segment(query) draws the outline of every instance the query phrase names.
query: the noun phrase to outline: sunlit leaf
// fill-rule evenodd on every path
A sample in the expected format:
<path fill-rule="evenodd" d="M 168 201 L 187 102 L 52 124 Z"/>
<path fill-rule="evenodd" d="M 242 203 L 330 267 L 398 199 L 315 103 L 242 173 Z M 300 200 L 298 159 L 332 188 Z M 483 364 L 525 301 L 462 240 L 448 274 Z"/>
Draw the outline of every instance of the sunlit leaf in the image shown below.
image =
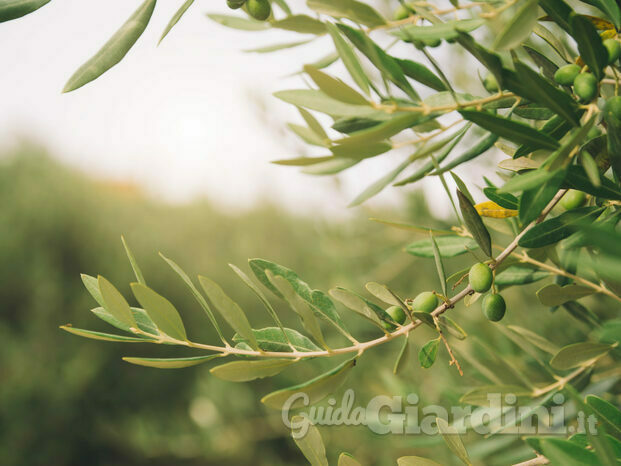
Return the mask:
<path fill-rule="evenodd" d="M 198 365 L 222 356 L 221 354 L 217 354 L 213 355 L 178 358 L 153 358 L 131 357 L 122 357 L 123 360 L 129 363 L 137 365 L 162 369 L 173 369 L 184 368 Z"/>
<path fill-rule="evenodd" d="M 598 359 L 608 353 L 613 348 L 609 345 L 586 342 L 584 343 L 578 343 L 566 346 L 559 350 L 550 361 L 550 365 L 557 370 L 568 370 L 585 364 L 589 364 L 593 361 Z"/>
<path fill-rule="evenodd" d="M 131 286 L 133 294 L 155 324 L 162 332 L 171 337 L 180 340 L 187 340 L 187 335 L 181 318 L 175 307 L 165 298 L 143 284 L 137 283 L 132 283 Z"/>
<path fill-rule="evenodd" d="M 295 359 L 273 359 L 269 359 L 246 361 L 234 361 L 217 366 L 210 369 L 210 373 L 221 379 L 234 382 L 244 382 L 276 375 L 289 366 L 297 362 Z"/>
<path fill-rule="evenodd" d="M 318 430 L 307 418 L 300 416 L 294 416 L 291 421 L 292 425 L 301 425 L 301 423 L 306 423 L 306 431 L 305 435 L 298 435 L 294 432 L 292 432 L 292 437 L 294 441 L 309 462 L 311 466 L 328 466 L 328 462 L 324 445 L 320 434 Z"/>

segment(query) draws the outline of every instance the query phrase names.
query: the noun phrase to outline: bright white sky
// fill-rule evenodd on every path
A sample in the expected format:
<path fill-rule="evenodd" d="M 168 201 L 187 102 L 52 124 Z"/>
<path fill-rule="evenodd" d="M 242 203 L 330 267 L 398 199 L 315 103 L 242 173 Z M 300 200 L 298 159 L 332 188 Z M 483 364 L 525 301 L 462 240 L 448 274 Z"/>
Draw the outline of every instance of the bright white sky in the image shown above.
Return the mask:
<path fill-rule="evenodd" d="M 305 155 L 308 148 L 287 131 L 285 122 L 302 120 L 290 106 L 272 97 L 271 93 L 280 89 L 306 87 L 302 77 L 283 77 L 300 69 L 303 63 L 314 61 L 333 49 L 329 39 L 323 38 L 310 45 L 269 54 L 243 54 L 242 49 L 301 39 L 298 34 L 281 31 L 247 32 L 228 29 L 207 19 L 205 12 L 229 13 L 224 0 L 196 1 L 160 46 L 156 47 L 160 34 L 182 0 L 159 1 L 147 30 L 121 63 L 87 86 L 65 95 L 60 92 L 70 75 L 102 45 L 140 4 L 140 0 L 54 0 L 36 13 L 0 25 L 3 67 L 0 79 L 0 145 L 7 147 L 22 135 L 34 138 L 49 148 L 58 158 L 91 174 L 138 183 L 155 195 L 178 202 L 204 195 L 229 207 L 244 207 L 266 197 L 293 208 L 344 214 L 346 204 L 370 183 L 399 163 L 407 153 L 372 159 L 339 177 L 313 177 L 299 173 L 297 169 L 269 164 L 270 160 Z M 387 188 L 373 203 L 395 203 L 403 189 Z M 424 188 L 436 190 L 436 186 L 426 181 Z"/>

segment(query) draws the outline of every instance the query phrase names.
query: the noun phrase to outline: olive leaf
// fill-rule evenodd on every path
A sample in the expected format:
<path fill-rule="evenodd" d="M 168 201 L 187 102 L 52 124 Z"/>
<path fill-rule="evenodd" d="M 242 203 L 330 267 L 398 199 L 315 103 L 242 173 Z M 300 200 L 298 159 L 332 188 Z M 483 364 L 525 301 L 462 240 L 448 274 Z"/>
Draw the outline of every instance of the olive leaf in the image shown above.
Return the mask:
<path fill-rule="evenodd" d="M 178 23 L 181 18 L 189 8 L 194 2 L 194 0 L 186 0 L 181 6 L 175 13 L 165 28 L 158 42 L 158 46 L 162 41 L 168 34 L 174 26 Z"/>
<path fill-rule="evenodd" d="M 176 369 L 189 367 L 199 365 L 216 358 L 222 357 L 221 353 L 216 355 L 201 356 L 177 358 L 153 358 L 131 357 L 122 357 L 123 360 L 129 363 L 142 366 L 163 369 Z"/>
<path fill-rule="evenodd" d="M 95 331 L 76 328 L 69 325 L 60 326 L 60 328 L 70 333 L 83 337 L 91 339 L 116 342 L 124 342 L 141 343 L 156 341 L 149 338 L 144 337 L 133 337 L 122 335 L 118 335 Z"/>
<path fill-rule="evenodd" d="M 328 466 L 325 448 L 318 429 L 312 424 L 308 418 L 300 416 L 294 416 L 291 420 L 291 426 L 299 426 L 303 423 L 305 423 L 305 435 L 296 435 L 296 432 L 292 431 L 292 436 L 293 440 L 312 466 Z"/>
<path fill-rule="evenodd" d="M 120 236 L 125 250 L 136 278 L 139 283 L 146 285 L 146 281 L 145 280 L 142 272 L 131 250 L 124 237 L 125 236 Z"/>
<path fill-rule="evenodd" d="M 219 14 L 207 14 L 207 17 L 216 22 L 226 27 L 247 31 L 258 31 L 270 29 L 271 27 L 269 22 L 255 20 L 251 18 Z"/>
<path fill-rule="evenodd" d="M 165 298 L 143 284 L 137 283 L 132 283 L 131 286 L 133 294 L 155 324 L 158 328 L 162 332 L 171 337 L 180 340 L 187 340 L 186 332 L 181 318 L 178 312 L 172 303 Z"/>
<path fill-rule="evenodd" d="M 336 287 L 329 291 L 330 295 L 347 307 L 353 310 L 377 326 L 382 329 L 381 322 L 385 322 L 391 325 L 395 325 L 395 323 L 391 317 L 380 307 L 365 298 L 354 292 L 341 287 Z"/>
<path fill-rule="evenodd" d="M 289 366 L 297 362 L 295 359 L 273 359 L 269 359 L 246 361 L 235 361 L 223 364 L 210 369 L 210 373 L 221 379 L 234 382 L 244 382 L 274 376 Z"/>
<path fill-rule="evenodd" d="M 352 368 L 353 368 L 357 359 L 353 358 L 346 361 L 331 370 L 316 377 L 306 382 L 270 393 L 262 398 L 261 402 L 271 408 L 280 409 L 294 395 L 299 395 L 289 406 L 290 409 L 295 409 L 302 406 L 313 405 L 339 388 L 344 382 Z M 308 402 L 303 400 L 305 394 L 308 398 Z"/>
<path fill-rule="evenodd" d="M 338 463 L 337 466 L 360 466 L 362 465 L 349 454 L 344 452 L 342 453 L 341 453 L 338 459 Z"/>
<path fill-rule="evenodd" d="M 556 353 L 550 361 L 550 365 L 555 369 L 560 370 L 568 370 L 591 362 L 600 358 L 608 353 L 613 347 L 605 344 L 585 342 L 568 345 L 562 348 Z"/>
<path fill-rule="evenodd" d="M 97 78 L 112 67 L 120 62 L 138 39 L 146 28 L 155 7 L 156 0 L 146 0 L 121 27 L 104 45 L 93 57 L 86 62 L 71 76 L 63 89 L 63 92 L 69 92 L 81 87 Z"/>
<path fill-rule="evenodd" d="M 466 226 L 479 246 L 486 255 L 492 258 L 491 241 L 491 237 L 481 218 L 471 202 L 460 190 L 456 190 L 457 195 L 460 207 Z"/>
<path fill-rule="evenodd" d="M 384 25 L 386 20 L 374 9 L 370 5 L 354 0 L 307 0 L 308 7 L 318 13 L 324 14 L 338 18 L 346 18 L 358 23 L 364 24 L 369 27 L 374 27 Z"/>
<path fill-rule="evenodd" d="M 425 458 L 417 456 L 407 456 L 405 457 L 401 457 L 397 459 L 398 466 L 441 466 L 440 464 L 432 460 Z"/>
<path fill-rule="evenodd" d="M 478 248 L 477 243 L 471 238 L 454 235 L 447 235 L 445 236 L 439 236 L 435 238 L 436 243 L 441 257 L 448 258 L 457 256 Z M 406 252 L 417 257 L 434 258 L 433 247 L 429 238 L 408 244 L 406 248 Z"/>
<path fill-rule="evenodd" d="M 327 30 L 332 39 L 343 64 L 352 78 L 365 94 L 369 94 L 369 81 L 361 66 L 359 61 L 350 45 L 344 40 L 338 28 L 333 24 L 328 22 L 326 25 Z"/>
<path fill-rule="evenodd" d="M 504 27 L 501 32 L 497 35 L 493 46 L 495 50 L 507 50 L 512 49 L 518 46 L 527 39 L 536 23 L 538 18 L 538 9 L 537 0 L 529 0 L 522 3 L 521 7 L 515 13 Z"/>
<path fill-rule="evenodd" d="M 0 23 L 16 19 L 31 13 L 37 10 L 51 1 L 49 0 L 5 0 L 0 3 Z"/>
<path fill-rule="evenodd" d="M 156 336 L 160 335 L 156 325 L 148 315 L 145 310 L 138 308 L 130 307 L 131 311 L 136 322 L 138 328 L 143 331 Z M 102 307 L 91 309 L 92 313 L 102 320 L 111 325 L 127 332 L 131 332 L 130 327 L 117 319 L 108 311 Z"/>
<path fill-rule="evenodd" d="M 287 328 L 267 327 L 265 328 L 252 330 L 259 348 L 264 351 L 283 352 L 290 352 L 292 349 L 300 352 L 321 351 L 321 348 L 316 345 L 307 337 L 297 331 L 298 330 Z M 243 342 L 248 343 L 246 339 L 238 334 L 233 335 L 233 342 Z"/>
<path fill-rule="evenodd" d="M 424 345 L 420 350 L 418 356 L 421 367 L 426 368 L 430 368 L 435 362 L 437 355 L 440 342 L 439 336 L 438 338 L 431 340 Z"/>
<path fill-rule="evenodd" d="M 401 373 L 403 369 L 407 366 L 409 359 L 409 341 L 408 334 L 404 334 L 403 343 L 401 349 L 393 367 L 393 372 L 395 375 Z"/>
<path fill-rule="evenodd" d="M 596 291 L 591 288 L 584 286 L 571 284 L 563 286 L 554 283 L 546 286 L 537 291 L 537 296 L 542 304 L 549 306 L 555 306 L 563 304 L 569 301 L 573 301 L 592 294 Z"/>
<path fill-rule="evenodd" d="M 220 286 L 212 280 L 204 276 L 199 276 L 199 281 L 205 292 L 208 298 L 215 307 L 234 330 L 245 338 L 250 346 L 255 349 L 258 347 L 252 328 L 244 312 L 239 305 L 228 296 L 224 292 Z"/>
<path fill-rule="evenodd" d="M 103 307 L 118 320 L 129 327 L 135 327 L 136 323 L 129 305 L 125 299 L 121 294 L 108 280 L 101 276 L 98 276 L 98 288 L 100 291 L 103 303 Z"/>
<path fill-rule="evenodd" d="M 436 423 L 439 431 L 448 447 L 464 464 L 468 465 L 472 464 L 470 460 L 466 449 L 456 429 L 448 424 L 444 419 L 436 418 Z"/>

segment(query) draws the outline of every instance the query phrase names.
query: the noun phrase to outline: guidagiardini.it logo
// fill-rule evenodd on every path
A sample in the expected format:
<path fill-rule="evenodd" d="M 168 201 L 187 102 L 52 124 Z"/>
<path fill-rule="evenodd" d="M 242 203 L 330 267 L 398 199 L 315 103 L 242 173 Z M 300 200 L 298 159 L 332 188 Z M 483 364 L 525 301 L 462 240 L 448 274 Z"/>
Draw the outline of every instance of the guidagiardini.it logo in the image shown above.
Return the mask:
<path fill-rule="evenodd" d="M 309 396 L 302 391 L 291 396 L 284 404 L 282 410 L 282 420 L 285 426 L 290 429 L 295 438 L 305 437 L 310 424 L 321 426 L 365 426 L 374 433 L 381 435 L 438 435 L 437 418 L 445 421 L 450 427 L 452 433 L 463 434 L 471 430 L 483 435 L 491 434 L 532 435 L 564 435 L 588 431 L 593 434 L 597 434 L 597 421 L 594 415 L 588 415 L 581 411 L 575 412 L 567 408 L 563 394 L 557 392 L 542 403 L 520 405 L 518 396 L 513 393 L 488 392 L 486 406 L 453 406 L 448 408 L 438 405 L 419 405 L 419 395 L 412 393 L 405 396 L 393 396 L 381 395 L 373 397 L 364 405 L 356 404 L 354 389 L 349 389 L 344 392 L 339 404 L 334 397 L 327 400 L 327 406 L 310 406 Z M 569 411 L 578 421 L 571 425 L 567 424 Z"/>

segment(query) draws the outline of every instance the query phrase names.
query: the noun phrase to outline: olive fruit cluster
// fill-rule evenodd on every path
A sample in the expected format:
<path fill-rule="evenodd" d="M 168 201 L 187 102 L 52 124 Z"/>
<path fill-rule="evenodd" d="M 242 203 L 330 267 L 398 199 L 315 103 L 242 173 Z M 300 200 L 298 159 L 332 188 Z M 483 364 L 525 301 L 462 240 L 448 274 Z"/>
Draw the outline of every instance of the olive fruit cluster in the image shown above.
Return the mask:
<path fill-rule="evenodd" d="M 430 313 L 437 307 L 438 302 L 438 298 L 433 292 L 425 291 L 416 296 L 411 304 L 411 308 L 415 311 L 420 311 Z M 393 321 L 400 325 L 404 324 L 406 320 L 406 315 L 403 309 L 399 306 L 394 306 L 387 308 L 385 312 L 391 317 Z M 387 322 L 381 321 L 382 325 L 385 329 L 390 331 L 394 329 L 394 325 Z"/>
<path fill-rule="evenodd" d="M 264 21 L 268 19 L 271 13 L 271 8 L 270 4 L 268 0 L 227 0 L 227 6 L 232 9 L 238 9 L 245 6 L 245 9 L 251 17 L 257 20 Z"/>
<path fill-rule="evenodd" d="M 472 289 L 479 293 L 485 293 L 490 290 L 493 282 L 493 274 L 491 269 L 486 264 L 478 263 L 472 266 L 469 272 L 469 282 Z M 495 322 L 499 321 L 504 317 L 506 309 L 506 303 L 500 294 L 493 293 L 485 296 L 482 302 L 482 308 L 484 313 L 488 320 Z"/>
<path fill-rule="evenodd" d="M 590 72 L 582 72 L 581 67 L 576 64 L 568 64 L 558 69 L 554 74 L 554 78 L 557 83 L 566 86 L 573 86 L 574 92 L 579 99 L 585 102 L 590 101 L 596 97 L 598 93 L 598 82 L 596 77 Z M 610 38 L 603 41 L 603 44 L 607 51 L 608 55 L 608 64 L 612 64 L 619 60 L 621 53 L 621 45 L 617 39 Z"/>

